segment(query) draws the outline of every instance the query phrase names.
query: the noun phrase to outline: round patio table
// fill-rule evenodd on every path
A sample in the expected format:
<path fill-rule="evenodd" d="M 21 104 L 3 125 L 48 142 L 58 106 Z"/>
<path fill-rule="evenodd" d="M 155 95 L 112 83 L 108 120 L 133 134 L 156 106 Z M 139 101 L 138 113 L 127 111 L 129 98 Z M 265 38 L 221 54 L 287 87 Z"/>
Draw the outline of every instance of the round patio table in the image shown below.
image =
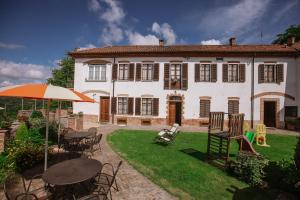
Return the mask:
<path fill-rule="evenodd" d="M 85 131 L 81 131 L 79 132 L 73 132 L 65 134 L 64 138 L 65 137 L 67 139 L 81 139 L 90 137 L 94 134 L 93 133 Z"/>
<path fill-rule="evenodd" d="M 62 186 L 74 184 L 83 182 L 92 178 L 95 177 L 102 167 L 102 163 L 99 161 L 94 159 L 82 158 L 76 158 L 78 159 L 73 159 L 61 162 L 50 167 L 43 173 L 42 179 L 47 183 L 57 186 Z"/>

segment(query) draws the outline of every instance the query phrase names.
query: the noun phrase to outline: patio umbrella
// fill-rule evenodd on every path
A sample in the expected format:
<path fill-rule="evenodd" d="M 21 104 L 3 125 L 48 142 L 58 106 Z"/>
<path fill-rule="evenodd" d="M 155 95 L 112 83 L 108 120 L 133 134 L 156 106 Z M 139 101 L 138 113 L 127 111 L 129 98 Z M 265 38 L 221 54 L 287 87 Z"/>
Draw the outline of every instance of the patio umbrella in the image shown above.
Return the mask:
<path fill-rule="evenodd" d="M 48 100 L 48 104 L 46 111 L 46 121 L 45 154 L 45 159 L 44 168 L 46 171 L 47 167 L 48 140 L 49 126 L 49 113 L 50 101 L 53 100 L 71 101 L 82 102 L 94 102 L 94 100 L 90 98 L 83 94 L 73 90 L 57 86 L 54 86 L 50 84 L 23 84 L 25 85 L 21 85 L 9 86 L 0 88 L 0 96 L 7 97 L 15 97 L 35 99 L 44 99 Z"/>
<path fill-rule="evenodd" d="M 0 110 L 4 110 L 4 108 L 0 107 Z"/>

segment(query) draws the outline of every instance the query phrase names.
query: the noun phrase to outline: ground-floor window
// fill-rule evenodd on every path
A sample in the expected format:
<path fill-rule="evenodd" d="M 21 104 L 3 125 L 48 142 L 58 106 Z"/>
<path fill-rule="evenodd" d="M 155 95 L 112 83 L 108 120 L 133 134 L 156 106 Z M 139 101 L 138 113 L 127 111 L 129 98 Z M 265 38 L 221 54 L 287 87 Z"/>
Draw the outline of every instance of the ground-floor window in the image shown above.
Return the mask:
<path fill-rule="evenodd" d="M 126 97 L 119 97 L 118 100 L 118 114 L 128 114 L 128 98 Z"/>
<path fill-rule="evenodd" d="M 142 115 L 152 115 L 152 98 L 142 98 L 142 109 L 141 111 Z"/>
<path fill-rule="evenodd" d="M 231 114 L 238 114 L 239 112 L 239 100 L 228 100 L 228 113 Z"/>
<path fill-rule="evenodd" d="M 200 102 L 200 117 L 209 117 L 210 109 L 210 100 L 205 99 L 201 99 Z"/>

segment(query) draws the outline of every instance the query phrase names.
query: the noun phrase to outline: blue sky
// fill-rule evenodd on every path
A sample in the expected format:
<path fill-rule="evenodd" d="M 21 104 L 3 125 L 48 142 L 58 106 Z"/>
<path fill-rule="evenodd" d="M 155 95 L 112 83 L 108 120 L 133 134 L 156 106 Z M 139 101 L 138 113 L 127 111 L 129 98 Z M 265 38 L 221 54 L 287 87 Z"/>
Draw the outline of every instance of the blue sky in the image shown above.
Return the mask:
<path fill-rule="evenodd" d="M 158 1 L 154 0 L 70 0 L 28 0 L 24 1 L 12 0 L 0 0 L 0 86 L 29 82 L 43 82 L 50 74 L 51 69 L 57 66 L 57 61 L 69 51 L 77 47 L 84 48 L 98 47 L 113 44 L 117 45 L 124 44 L 157 44 L 158 38 L 163 38 L 169 44 L 226 44 L 229 37 L 236 36 L 239 44 L 250 44 L 271 43 L 277 34 L 283 31 L 290 25 L 300 23 L 300 0 L 187 0 L 163 0 Z"/>

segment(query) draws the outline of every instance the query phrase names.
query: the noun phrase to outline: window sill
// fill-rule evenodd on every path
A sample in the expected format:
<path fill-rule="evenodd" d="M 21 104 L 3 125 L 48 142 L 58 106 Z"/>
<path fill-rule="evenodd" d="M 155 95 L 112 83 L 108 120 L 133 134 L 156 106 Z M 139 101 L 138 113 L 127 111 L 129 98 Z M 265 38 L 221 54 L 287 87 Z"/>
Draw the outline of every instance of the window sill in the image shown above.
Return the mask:
<path fill-rule="evenodd" d="M 85 79 L 85 82 L 106 82 L 108 80 L 93 80 Z"/>

